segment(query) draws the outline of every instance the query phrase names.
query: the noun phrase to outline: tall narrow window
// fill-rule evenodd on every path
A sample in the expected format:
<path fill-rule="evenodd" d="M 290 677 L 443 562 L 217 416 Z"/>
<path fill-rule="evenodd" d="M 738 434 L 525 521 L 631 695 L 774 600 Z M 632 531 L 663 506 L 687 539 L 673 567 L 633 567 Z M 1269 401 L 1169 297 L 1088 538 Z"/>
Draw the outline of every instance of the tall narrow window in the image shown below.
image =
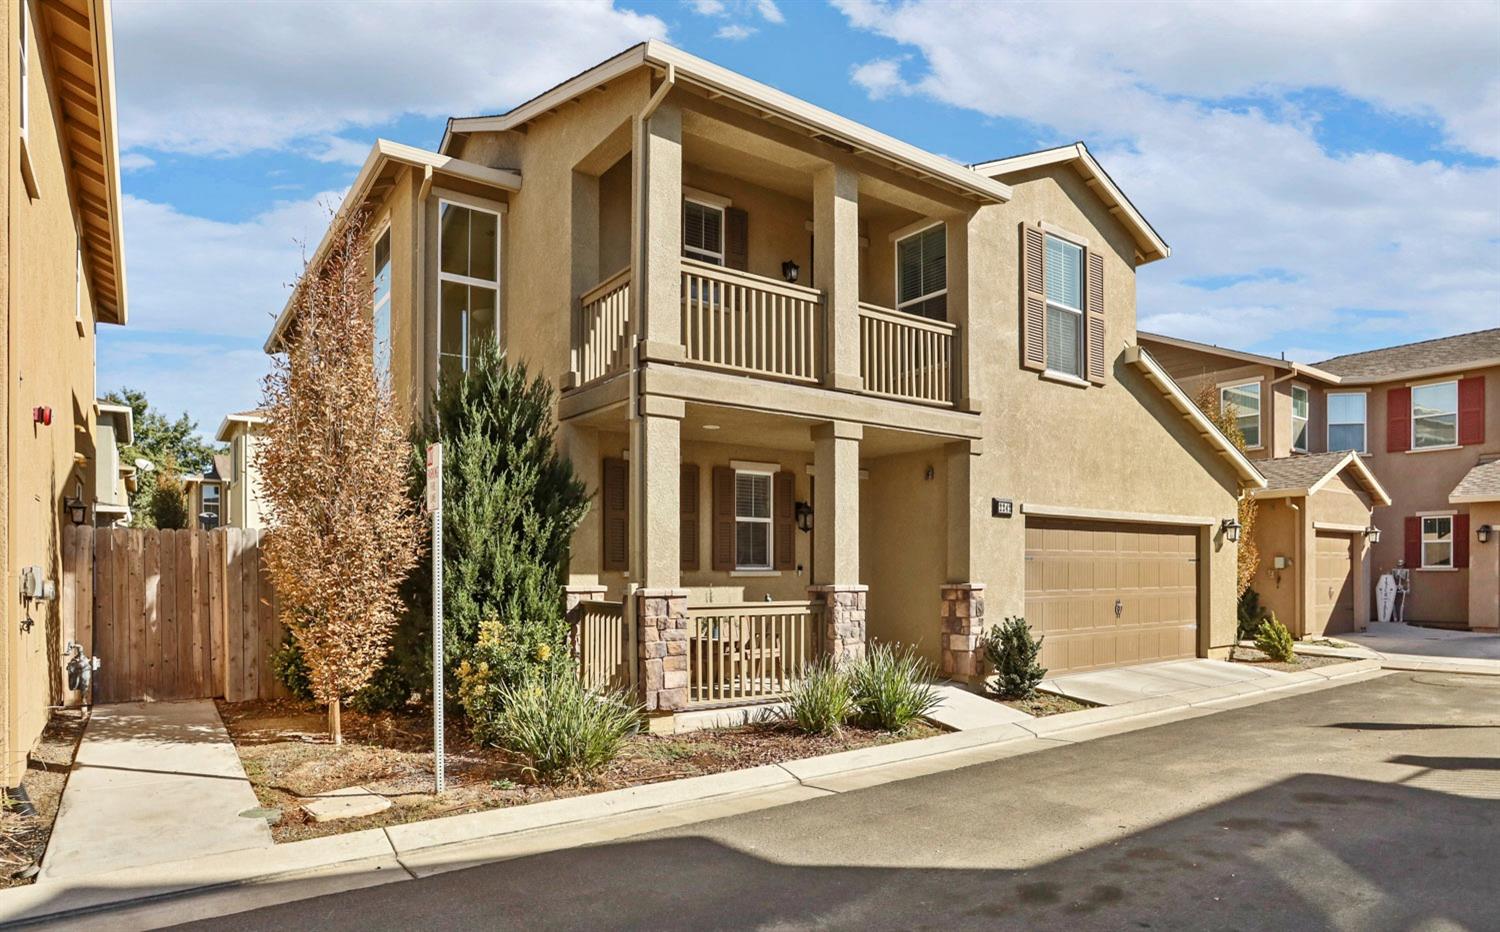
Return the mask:
<path fill-rule="evenodd" d="M 736 525 L 736 568 L 744 570 L 769 570 L 772 565 L 772 475 L 768 473 L 737 471 L 735 475 Z"/>
<path fill-rule="evenodd" d="M 439 209 L 439 322 L 438 345 L 440 378 L 466 371 L 471 360 L 485 342 L 498 339 L 500 331 L 499 308 L 499 214 L 442 200 Z"/>
<path fill-rule="evenodd" d="M 1362 393 L 1329 393 L 1327 397 L 1328 425 L 1328 435 L 1327 450 L 1332 451 L 1353 450 L 1357 452 L 1366 452 L 1366 395 Z"/>
<path fill-rule="evenodd" d="M 1456 380 L 1419 386 L 1412 388 L 1412 449 L 1437 448 L 1457 445 L 1457 421 L 1458 393 Z"/>
<path fill-rule="evenodd" d="M 1453 520 L 1451 516 L 1428 516 L 1422 518 L 1421 565 L 1425 568 L 1451 568 L 1453 564 Z"/>
<path fill-rule="evenodd" d="M 900 239 L 896 242 L 897 282 L 897 310 L 937 320 L 945 320 L 947 288 L 946 273 L 946 224 L 939 223 Z"/>
<path fill-rule="evenodd" d="M 1309 391 L 1304 387 L 1294 385 L 1291 389 L 1292 407 L 1292 450 L 1299 452 L 1308 452 L 1308 425 L 1310 409 Z"/>
<path fill-rule="evenodd" d="M 685 200 L 683 212 L 683 254 L 687 257 L 721 266 L 725 264 L 724 233 L 724 208 L 692 200 Z"/>
<path fill-rule="evenodd" d="M 222 518 L 220 488 L 217 483 L 205 482 L 201 485 L 202 493 L 202 514 L 199 516 L 204 527 L 210 529 L 217 528 L 221 523 Z"/>
<path fill-rule="evenodd" d="M 1046 370 L 1082 378 L 1083 303 L 1082 283 L 1083 248 L 1075 244 L 1048 234 L 1045 239 L 1046 338 Z"/>
<path fill-rule="evenodd" d="M 1257 448 L 1261 446 L 1261 382 L 1255 381 L 1221 388 L 1221 409 L 1227 412 L 1232 410 L 1247 448 Z"/>
<path fill-rule="evenodd" d="M 372 253 L 373 263 L 372 283 L 373 289 L 373 353 L 374 367 L 377 378 L 388 379 L 390 374 L 391 352 L 391 232 L 388 225 L 376 240 Z"/>

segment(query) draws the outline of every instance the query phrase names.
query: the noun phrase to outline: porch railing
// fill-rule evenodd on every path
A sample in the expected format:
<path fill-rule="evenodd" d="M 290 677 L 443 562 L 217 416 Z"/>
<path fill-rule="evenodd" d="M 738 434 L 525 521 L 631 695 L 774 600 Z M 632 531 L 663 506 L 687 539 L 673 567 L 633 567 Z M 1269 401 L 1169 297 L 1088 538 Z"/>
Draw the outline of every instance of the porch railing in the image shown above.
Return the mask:
<path fill-rule="evenodd" d="M 763 702 L 785 697 L 819 655 L 822 603 L 794 601 L 689 606 L 688 612 L 690 625 L 689 662 L 690 671 L 689 706 Z"/>
<path fill-rule="evenodd" d="M 688 360 L 720 368 L 799 382 L 818 382 L 822 373 L 822 297 L 819 291 L 683 257 L 681 282 L 683 303 L 682 337 Z"/>
<path fill-rule="evenodd" d="M 627 335 L 629 319 L 631 278 L 628 266 L 581 296 L 578 309 L 577 334 L 575 341 L 573 367 L 580 385 L 624 371 L 628 365 Z"/>
<path fill-rule="evenodd" d="M 861 303 L 859 307 L 861 373 L 866 392 L 888 397 L 936 405 L 950 406 L 954 404 L 956 325 Z"/>
<path fill-rule="evenodd" d="M 573 628 L 574 649 L 579 663 L 580 677 L 586 685 L 603 689 L 634 690 L 636 675 L 632 649 L 635 637 L 622 602 L 584 600 L 574 609 Z"/>

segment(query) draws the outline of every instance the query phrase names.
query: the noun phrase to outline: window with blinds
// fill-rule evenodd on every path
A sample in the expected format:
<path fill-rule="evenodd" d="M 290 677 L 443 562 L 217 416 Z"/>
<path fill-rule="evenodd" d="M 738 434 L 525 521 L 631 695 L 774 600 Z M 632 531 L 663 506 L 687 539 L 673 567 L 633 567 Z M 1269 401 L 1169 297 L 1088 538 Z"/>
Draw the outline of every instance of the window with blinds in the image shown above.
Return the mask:
<path fill-rule="evenodd" d="M 1045 239 L 1046 351 L 1046 370 L 1078 377 L 1083 376 L 1083 290 L 1082 281 L 1083 249 L 1078 245 L 1048 234 Z"/>
<path fill-rule="evenodd" d="M 772 476 L 768 473 L 737 471 L 735 475 L 735 496 L 736 568 L 744 570 L 766 570 L 772 567 L 771 541 L 772 509 Z"/>
<path fill-rule="evenodd" d="M 685 200 L 683 219 L 683 253 L 687 257 L 717 265 L 724 265 L 724 209 L 692 200 Z"/>
<path fill-rule="evenodd" d="M 897 284 L 897 310 L 937 320 L 946 320 L 946 225 L 939 223 L 901 239 L 896 242 Z"/>

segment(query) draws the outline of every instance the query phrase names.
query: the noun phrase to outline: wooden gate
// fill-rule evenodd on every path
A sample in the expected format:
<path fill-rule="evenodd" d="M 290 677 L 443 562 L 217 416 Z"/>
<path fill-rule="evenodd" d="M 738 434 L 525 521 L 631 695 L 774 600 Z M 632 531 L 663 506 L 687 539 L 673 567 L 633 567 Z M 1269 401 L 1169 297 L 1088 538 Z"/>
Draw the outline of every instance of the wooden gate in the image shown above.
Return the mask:
<path fill-rule="evenodd" d="M 284 636 L 276 616 L 275 593 L 260 564 L 260 531 L 232 528 L 211 531 L 68 527 L 64 533 L 62 586 L 59 595 L 64 641 L 76 640 L 102 661 L 95 679 L 94 699 L 96 703 L 222 697 L 231 701 L 285 697 L 288 693 L 271 672 L 271 655 Z M 65 699 L 75 703 L 82 698 L 70 693 Z"/>

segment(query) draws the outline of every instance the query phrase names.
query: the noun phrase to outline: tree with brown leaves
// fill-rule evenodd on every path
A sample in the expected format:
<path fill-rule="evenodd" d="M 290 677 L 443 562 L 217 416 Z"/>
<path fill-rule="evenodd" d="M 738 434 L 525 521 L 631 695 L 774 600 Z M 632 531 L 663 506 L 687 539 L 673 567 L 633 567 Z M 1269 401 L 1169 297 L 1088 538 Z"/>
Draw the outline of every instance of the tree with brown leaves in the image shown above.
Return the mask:
<path fill-rule="evenodd" d="M 1258 503 L 1246 492 L 1242 491 L 1239 498 L 1237 519 L 1242 528 L 1237 553 L 1237 596 L 1242 596 L 1249 588 L 1258 570 L 1259 554 L 1253 535 Z M 1232 405 L 1226 407 L 1221 404 L 1218 389 L 1212 385 L 1205 385 L 1195 395 L 1194 402 L 1203 412 L 1236 447 L 1243 452 L 1245 448 L 1245 437 L 1238 424 L 1238 410 Z"/>
<path fill-rule="evenodd" d="M 334 239 L 319 267 L 306 267 L 293 293 L 291 324 L 264 384 L 265 435 L 256 457 L 272 523 L 264 543 L 264 559 L 278 595 L 281 618 L 303 653 L 314 698 L 328 706 L 331 740 L 342 744 L 340 703 L 365 685 L 384 659 L 401 609 L 400 585 L 424 550 L 424 524 L 408 493 L 406 466 L 410 451 L 388 380 L 374 371 L 372 308 L 366 214 L 356 214 L 343 221 L 336 217 Z"/>

